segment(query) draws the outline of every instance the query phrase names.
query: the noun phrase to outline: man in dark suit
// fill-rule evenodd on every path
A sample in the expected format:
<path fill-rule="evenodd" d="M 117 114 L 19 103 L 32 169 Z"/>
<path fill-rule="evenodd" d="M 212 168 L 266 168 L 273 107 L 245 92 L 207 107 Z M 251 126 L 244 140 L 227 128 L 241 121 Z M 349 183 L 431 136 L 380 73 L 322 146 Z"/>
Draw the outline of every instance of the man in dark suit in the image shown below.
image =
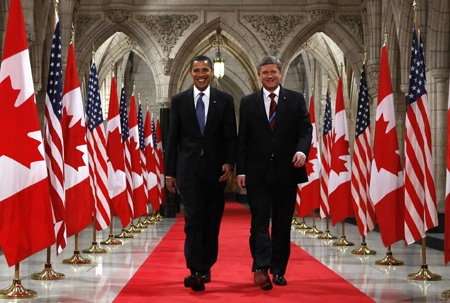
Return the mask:
<path fill-rule="evenodd" d="M 290 240 L 291 220 L 294 213 L 297 184 L 307 181 L 307 174 L 304 166 L 311 145 L 312 129 L 309 116 L 303 95 L 297 92 L 286 89 L 279 85 L 282 74 L 280 61 L 272 56 L 266 56 L 257 65 L 258 76 L 264 88 L 257 92 L 242 98 L 240 108 L 240 114 L 237 163 L 238 185 L 242 190 L 246 189 L 252 217 L 251 224 L 250 246 L 253 262 L 254 282 L 264 290 L 272 289 L 272 283 L 268 274 L 268 269 L 273 276 L 273 283 L 282 286 L 288 284 L 284 277 L 290 253 Z M 272 234 L 269 233 L 269 223 L 272 212 Z"/>
<path fill-rule="evenodd" d="M 192 273 L 184 279 L 184 287 L 190 287 L 195 291 L 205 290 L 204 283 L 211 282 L 211 268 L 217 259 L 218 251 L 218 239 L 220 224 L 224 209 L 224 191 L 226 183 L 232 173 L 232 168 L 235 162 L 237 138 L 236 122 L 233 97 L 209 86 L 213 72 L 211 60 L 205 56 L 197 56 L 191 61 L 189 71 L 194 83 L 194 87 L 172 97 L 170 122 L 167 140 L 165 163 L 166 183 L 167 189 L 174 194 L 178 188 L 184 206 L 185 224 L 185 255 L 187 266 Z"/>

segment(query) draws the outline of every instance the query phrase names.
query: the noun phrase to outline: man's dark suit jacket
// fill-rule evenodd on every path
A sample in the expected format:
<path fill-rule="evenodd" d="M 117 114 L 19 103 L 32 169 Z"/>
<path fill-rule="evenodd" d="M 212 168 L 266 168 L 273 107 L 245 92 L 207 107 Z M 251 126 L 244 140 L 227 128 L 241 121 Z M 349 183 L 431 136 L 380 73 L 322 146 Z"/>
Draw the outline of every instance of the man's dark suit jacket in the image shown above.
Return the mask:
<path fill-rule="evenodd" d="M 258 186 L 263 179 L 272 160 L 275 164 L 278 180 L 284 185 L 292 185 L 308 181 L 305 167 L 294 168 L 292 160 L 296 152 L 301 151 L 308 157 L 312 136 L 312 128 L 308 111 L 302 94 L 280 87 L 275 123 L 273 133 L 270 128 L 264 104 L 263 91 L 261 90 L 241 99 L 238 145 L 237 170 L 237 175 L 246 175 L 246 186 Z"/>
<path fill-rule="evenodd" d="M 209 107 L 203 137 L 201 134 L 199 125 L 197 119 L 194 102 L 193 88 L 172 97 L 169 132 L 166 147 L 165 164 L 165 176 L 175 176 L 178 188 L 186 188 L 193 185 L 193 179 L 196 174 L 202 148 L 207 166 L 209 184 L 212 188 L 217 190 L 224 189 L 226 182 L 219 182 L 219 178 L 223 174 L 222 169 L 222 164 L 229 163 L 233 168 L 236 158 L 236 120 L 234 108 L 233 97 L 228 94 L 211 87 L 210 94 Z"/>

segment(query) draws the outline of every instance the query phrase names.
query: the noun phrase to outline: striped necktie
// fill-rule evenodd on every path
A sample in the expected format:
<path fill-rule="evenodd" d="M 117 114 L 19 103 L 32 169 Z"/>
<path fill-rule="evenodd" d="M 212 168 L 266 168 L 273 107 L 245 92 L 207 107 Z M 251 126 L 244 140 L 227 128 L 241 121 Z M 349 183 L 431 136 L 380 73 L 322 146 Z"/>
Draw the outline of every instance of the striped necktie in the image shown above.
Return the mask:
<path fill-rule="evenodd" d="M 204 94 L 202 91 L 199 95 L 197 102 L 196 109 L 196 113 L 200 129 L 202 136 L 204 131 L 205 125 L 205 106 L 203 101 L 202 98 Z"/>
<path fill-rule="evenodd" d="M 277 105 L 275 101 L 275 96 L 277 96 L 273 93 L 270 93 L 269 96 L 271 100 L 269 112 L 269 122 L 271 130 L 273 131 L 274 127 L 276 113 L 276 109 Z"/>

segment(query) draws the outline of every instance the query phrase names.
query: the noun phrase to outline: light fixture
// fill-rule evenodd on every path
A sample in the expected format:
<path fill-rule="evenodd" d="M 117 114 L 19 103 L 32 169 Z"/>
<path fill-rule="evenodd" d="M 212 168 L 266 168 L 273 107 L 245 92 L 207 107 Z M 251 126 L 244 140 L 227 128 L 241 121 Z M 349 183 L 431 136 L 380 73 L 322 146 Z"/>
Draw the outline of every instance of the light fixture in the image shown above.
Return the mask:
<path fill-rule="evenodd" d="M 214 67 L 213 65 L 214 71 L 214 75 L 217 79 L 221 79 L 224 77 L 225 67 L 225 62 L 221 57 L 220 45 L 223 45 L 223 41 L 221 33 L 221 29 L 219 27 L 216 32 L 216 38 L 213 43 L 213 44 L 217 45 L 217 48 L 216 57 L 214 60 Z"/>

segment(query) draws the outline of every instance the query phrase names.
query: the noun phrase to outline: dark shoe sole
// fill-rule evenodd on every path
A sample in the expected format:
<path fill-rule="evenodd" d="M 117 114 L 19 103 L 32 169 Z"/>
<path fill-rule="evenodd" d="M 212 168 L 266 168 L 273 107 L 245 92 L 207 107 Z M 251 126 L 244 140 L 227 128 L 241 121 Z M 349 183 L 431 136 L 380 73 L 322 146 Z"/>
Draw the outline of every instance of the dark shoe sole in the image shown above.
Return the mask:
<path fill-rule="evenodd" d="M 261 287 L 261 289 L 265 290 L 269 290 L 273 288 L 273 286 L 267 273 L 266 273 L 262 271 L 256 271 L 254 276 L 254 280 L 255 284 Z"/>
<path fill-rule="evenodd" d="M 193 277 L 186 277 L 184 281 L 184 286 L 186 287 L 190 287 L 192 290 L 197 291 L 201 291 L 205 290 L 205 287 L 203 281 L 195 278 Z"/>

